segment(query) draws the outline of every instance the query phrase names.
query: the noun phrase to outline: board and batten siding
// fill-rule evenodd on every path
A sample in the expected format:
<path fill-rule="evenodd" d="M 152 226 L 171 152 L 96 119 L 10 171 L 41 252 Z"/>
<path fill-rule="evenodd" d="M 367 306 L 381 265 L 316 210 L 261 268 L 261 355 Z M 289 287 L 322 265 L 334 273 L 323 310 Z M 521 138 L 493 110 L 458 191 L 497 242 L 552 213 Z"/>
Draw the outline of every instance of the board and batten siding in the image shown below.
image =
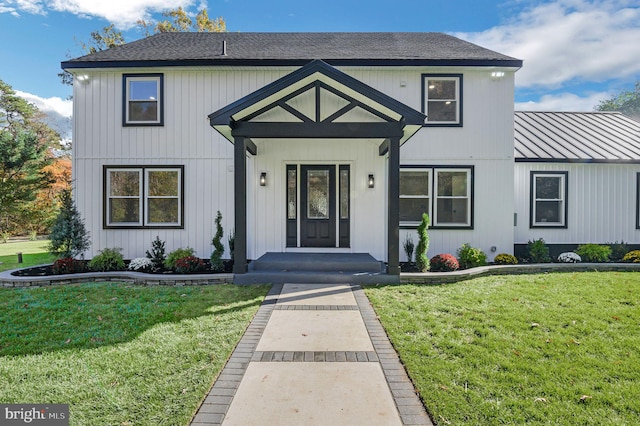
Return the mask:
<path fill-rule="evenodd" d="M 85 256 L 90 258 L 106 247 L 122 247 L 125 258 L 142 257 L 157 235 L 166 242 L 167 251 L 189 246 L 195 249 L 198 256 L 205 258 L 212 252 L 213 221 L 217 210 L 221 210 L 225 232 L 224 244 L 233 228 L 233 145 L 210 127 L 207 115 L 259 89 L 294 70 L 290 67 L 258 68 L 184 68 L 113 69 L 88 71 L 89 81 L 74 83 L 74 148 L 73 165 L 75 200 L 92 238 L 92 246 Z M 467 241 L 490 255 L 490 248 L 496 245 L 498 252 L 512 252 L 513 235 L 513 72 L 507 71 L 504 79 L 489 79 L 490 70 L 425 67 L 338 67 L 344 72 L 414 108 L 421 110 L 422 74 L 463 73 L 463 127 L 424 127 L 401 147 L 401 164 L 434 165 L 474 165 L 474 230 L 432 230 L 430 255 L 452 251 Z M 284 196 L 286 164 L 338 163 L 351 165 L 351 231 L 353 252 L 369 252 L 379 260 L 386 260 L 386 159 L 377 154 L 378 141 L 349 140 L 343 141 L 257 141 L 259 155 L 248 159 L 248 256 L 254 258 L 267 251 L 285 250 Z M 103 169 L 104 165 L 184 165 L 184 229 L 103 229 Z M 122 127 L 122 75 L 130 73 L 164 73 L 164 127 Z M 266 187 L 257 187 L 257 177 L 261 171 L 268 171 L 270 184 Z M 370 190 L 364 186 L 368 173 L 376 174 L 376 187 Z M 281 194 L 269 193 L 277 185 Z"/>
<path fill-rule="evenodd" d="M 517 162 L 515 168 L 514 186 L 516 197 L 517 224 L 515 234 L 515 244 L 525 244 L 531 240 L 542 238 L 549 244 L 561 244 L 610 243 L 623 241 L 630 244 L 640 244 L 640 230 L 636 230 L 637 175 L 640 171 L 640 164 L 588 163 L 533 163 Z M 530 228 L 530 171 L 541 172 L 568 172 L 567 217 L 567 229 Z"/>

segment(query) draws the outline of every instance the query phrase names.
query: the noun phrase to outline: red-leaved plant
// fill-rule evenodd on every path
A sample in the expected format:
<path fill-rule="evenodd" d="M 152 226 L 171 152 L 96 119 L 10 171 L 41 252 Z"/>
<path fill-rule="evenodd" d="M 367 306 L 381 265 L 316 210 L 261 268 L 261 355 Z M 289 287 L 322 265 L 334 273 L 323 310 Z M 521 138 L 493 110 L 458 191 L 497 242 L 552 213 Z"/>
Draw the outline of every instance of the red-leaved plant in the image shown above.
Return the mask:
<path fill-rule="evenodd" d="M 194 256 L 188 256 L 179 259 L 176 261 L 175 272 L 180 273 L 192 273 L 202 271 L 205 269 L 205 265 L 203 261 L 199 258 Z"/>
<path fill-rule="evenodd" d="M 68 274 L 80 272 L 84 272 L 86 270 L 85 263 L 81 261 L 68 257 L 56 259 L 51 268 L 53 274 Z"/>
<path fill-rule="evenodd" d="M 448 272 L 455 271 L 459 269 L 459 263 L 456 257 L 450 254 L 438 254 L 430 259 L 431 271 L 436 272 Z"/>

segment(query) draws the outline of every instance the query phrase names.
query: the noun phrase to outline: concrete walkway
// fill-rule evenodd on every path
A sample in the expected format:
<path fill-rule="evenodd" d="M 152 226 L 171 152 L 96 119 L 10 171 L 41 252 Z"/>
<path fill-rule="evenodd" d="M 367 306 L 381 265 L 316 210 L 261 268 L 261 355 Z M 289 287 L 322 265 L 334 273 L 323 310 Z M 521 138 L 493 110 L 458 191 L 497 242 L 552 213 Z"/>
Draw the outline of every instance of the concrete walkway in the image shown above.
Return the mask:
<path fill-rule="evenodd" d="M 223 425 L 433 425 L 430 420 L 361 287 L 347 284 L 280 284 L 273 287 L 192 421 L 192 426 Z"/>

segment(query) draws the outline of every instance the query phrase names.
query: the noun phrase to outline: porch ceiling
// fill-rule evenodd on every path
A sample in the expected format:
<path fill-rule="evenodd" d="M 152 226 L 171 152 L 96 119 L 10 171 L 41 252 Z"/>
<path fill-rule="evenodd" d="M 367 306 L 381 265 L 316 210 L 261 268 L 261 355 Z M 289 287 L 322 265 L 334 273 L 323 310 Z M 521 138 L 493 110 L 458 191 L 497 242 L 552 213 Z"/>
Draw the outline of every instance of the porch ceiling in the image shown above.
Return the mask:
<path fill-rule="evenodd" d="M 351 77 L 320 60 L 314 60 L 301 68 L 209 115 L 210 125 L 230 141 L 234 143 L 234 135 L 247 138 L 363 138 L 361 139 L 399 137 L 402 144 L 421 128 L 425 120 L 425 115 Z"/>

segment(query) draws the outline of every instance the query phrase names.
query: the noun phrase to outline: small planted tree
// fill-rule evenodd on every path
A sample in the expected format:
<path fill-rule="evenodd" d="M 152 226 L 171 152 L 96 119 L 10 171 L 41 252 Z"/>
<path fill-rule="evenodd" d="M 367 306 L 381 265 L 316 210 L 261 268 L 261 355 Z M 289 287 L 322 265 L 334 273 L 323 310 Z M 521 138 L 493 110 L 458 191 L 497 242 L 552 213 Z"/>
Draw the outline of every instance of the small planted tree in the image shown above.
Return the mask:
<path fill-rule="evenodd" d="M 224 246 L 221 241 L 223 237 L 223 229 L 221 224 L 222 218 L 221 212 L 217 211 L 215 222 L 216 228 L 216 232 L 212 240 L 212 245 L 215 246 L 210 258 L 211 262 L 211 269 L 215 271 L 222 271 L 224 267 L 222 260 L 222 256 L 224 253 Z"/>
<path fill-rule="evenodd" d="M 408 260 L 408 262 L 412 262 L 414 249 L 415 249 L 415 245 L 412 237 L 411 234 L 407 234 L 404 241 L 403 242 L 403 247 Z"/>
<path fill-rule="evenodd" d="M 61 203 L 60 210 L 51 229 L 49 251 L 56 256 L 60 258 L 75 258 L 88 249 L 91 245 L 89 234 L 85 228 L 84 221 L 81 217 L 74 203 L 70 189 L 66 189 L 61 192 L 60 199 Z"/>
<path fill-rule="evenodd" d="M 429 216 L 425 213 L 423 213 L 421 222 L 417 229 L 418 235 L 419 240 L 416 249 L 416 266 L 420 271 L 425 272 L 430 269 L 430 263 L 427 254 L 429 246 L 429 239 L 427 231 L 428 227 L 429 220 Z"/>
<path fill-rule="evenodd" d="M 152 243 L 152 248 L 151 252 L 146 251 L 146 257 L 151 260 L 153 266 L 151 267 L 155 270 L 160 270 L 164 267 L 164 263 L 166 258 L 165 251 L 165 241 L 161 240 L 158 235 Z"/>

